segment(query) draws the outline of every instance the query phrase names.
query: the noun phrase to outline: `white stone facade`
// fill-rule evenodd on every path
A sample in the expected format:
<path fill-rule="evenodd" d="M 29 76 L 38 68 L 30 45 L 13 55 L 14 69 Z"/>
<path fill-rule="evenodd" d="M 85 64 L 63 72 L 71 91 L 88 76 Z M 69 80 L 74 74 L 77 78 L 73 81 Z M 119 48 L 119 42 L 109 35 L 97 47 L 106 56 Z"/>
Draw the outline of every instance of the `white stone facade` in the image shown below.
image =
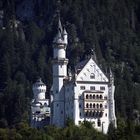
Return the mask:
<path fill-rule="evenodd" d="M 103 73 L 103 72 L 96 63 L 92 57 L 89 59 L 79 63 L 75 68 L 75 73 L 67 75 L 67 69 L 68 59 L 66 58 L 67 36 L 66 30 L 62 28 L 61 22 L 59 21 L 58 35 L 56 37 L 54 41 L 54 52 L 53 57 L 54 55 L 53 64 L 53 82 L 51 92 L 51 123 L 55 125 L 60 127 L 65 125 L 67 118 L 71 118 L 77 126 L 84 121 L 90 121 L 96 129 L 104 133 L 107 133 L 110 122 L 113 122 L 116 128 L 115 106 L 114 95 L 115 86 L 114 85 L 114 80 L 111 70 L 108 75 Z"/>

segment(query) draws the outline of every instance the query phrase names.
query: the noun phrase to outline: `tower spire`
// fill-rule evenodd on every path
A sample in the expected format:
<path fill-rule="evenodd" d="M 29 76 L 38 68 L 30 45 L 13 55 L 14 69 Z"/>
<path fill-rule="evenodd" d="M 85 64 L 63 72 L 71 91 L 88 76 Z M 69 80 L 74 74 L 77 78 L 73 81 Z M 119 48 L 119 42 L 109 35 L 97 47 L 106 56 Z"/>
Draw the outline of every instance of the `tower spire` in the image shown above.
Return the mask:
<path fill-rule="evenodd" d="M 60 13 L 58 16 L 58 32 L 59 30 L 61 34 L 63 31 L 63 30 L 60 18 Z"/>

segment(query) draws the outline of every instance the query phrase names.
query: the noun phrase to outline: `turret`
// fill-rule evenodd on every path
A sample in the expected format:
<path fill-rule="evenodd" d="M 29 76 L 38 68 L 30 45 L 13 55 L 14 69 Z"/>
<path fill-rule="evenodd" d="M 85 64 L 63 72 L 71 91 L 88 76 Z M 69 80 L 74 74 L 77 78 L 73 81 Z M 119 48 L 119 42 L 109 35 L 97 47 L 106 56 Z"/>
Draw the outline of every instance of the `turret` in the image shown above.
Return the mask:
<path fill-rule="evenodd" d="M 117 127 L 116 121 L 115 110 L 115 105 L 114 94 L 115 90 L 114 81 L 114 77 L 112 73 L 111 69 L 110 67 L 109 78 L 110 82 L 109 87 L 109 115 L 110 123 L 113 123 L 114 127 Z"/>
<path fill-rule="evenodd" d="M 67 45 L 68 43 L 68 35 L 65 28 L 64 27 L 63 34 L 64 44 Z"/>
<path fill-rule="evenodd" d="M 59 17 L 58 26 L 58 31 L 57 35 L 54 39 L 53 43 L 59 45 L 67 45 L 68 43 L 68 35 L 65 28 L 63 29 L 60 19 Z"/>
<path fill-rule="evenodd" d="M 45 99 L 46 86 L 42 81 L 40 77 L 33 85 L 32 90 L 33 88 L 34 98 L 36 101 Z"/>
<path fill-rule="evenodd" d="M 40 128 L 48 124 L 50 124 L 50 112 L 49 99 L 47 99 L 45 98 L 46 86 L 42 81 L 40 77 L 33 85 L 32 90 L 33 88 L 34 98 L 31 103 L 31 126 L 33 127 Z"/>

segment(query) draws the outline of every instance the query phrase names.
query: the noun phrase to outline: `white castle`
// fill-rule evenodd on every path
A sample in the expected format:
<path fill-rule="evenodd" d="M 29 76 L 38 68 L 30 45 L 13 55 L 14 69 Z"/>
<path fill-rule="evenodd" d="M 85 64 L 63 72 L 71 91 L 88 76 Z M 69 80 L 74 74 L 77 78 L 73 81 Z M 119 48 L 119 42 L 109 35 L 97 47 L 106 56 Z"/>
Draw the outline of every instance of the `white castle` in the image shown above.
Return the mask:
<path fill-rule="evenodd" d="M 79 63 L 75 68 L 75 72 L 73 75 L 70 71 L 67 75 L 68 68 L 67 70 L 68 60 L 66 57 L 66 50 L 68 43 L 68 35 L 65 29 L 62 28 L 61 22 L 59 19 L 58 33 L 54 40 L 53 45 L 53 65 L 52 63 L 53 71 L 53 80 L 52 87 L 50 93 L 50 104 L 51 110 L 50 123 L 59 127 L 65 127 L 67 119 L 72 119 L 75 125 L 80 125 L 84 121 L 88 121 L 92 123 L 94 128 L 106 134 L 108 130 L 109 124 L 112 122 L 116 128 L 115 104 L 114 97 L 114 92 L 115 88 L 114 83 L 114 78 L 110 69 L 108 76 L 101 70 L 92 56 L 88 59 Z M 32 102 L 32 125 L 35 126 L 35 124 L 40 125 L 36 120 L 42 120 L 42 114 L 46 114 L 46 109 L 44 108 L 45 111 L 41 111 L 38 107 L 47 105 L 48 106 L 47 100 L 45 98 L 46 87 L 41 81 L 37 81 L 33 87 L 34 94 L 34 98 L 35 98 Z M 38 108 L 39 111 L 37 115 Z"/>
<path fill-rule="evenodd" d="M 59 19 L 58 33 L 54 40 L 53 45 L 53 82 L 50 94 L 51 98 L 51 123 L 57 126 L 61 127 L 65 126 L 66 122 L 68 118 L 72 119 L 76 125 L 80 125 L 83 121 L 87 121 L 91 122 L 96 129 L 103 132 L 103 133 L 107 133 L 109 125 L 112 122 L 116 128 L 115 106 L 114 95 L 115 86 L 114 85 L 114 78 L 110 69 L 108 76 L 103 72 L 92 57 L 87 60 L 80 62 L 75 68 L 75 72 L 73 75 L 70 71 L 67 75 L 68 68 L 67 70 L 68 59 L 66 57 L 66 50 L 68 43 L 68 35 L 65 29 L 62 28 L 61 22 Z"/>

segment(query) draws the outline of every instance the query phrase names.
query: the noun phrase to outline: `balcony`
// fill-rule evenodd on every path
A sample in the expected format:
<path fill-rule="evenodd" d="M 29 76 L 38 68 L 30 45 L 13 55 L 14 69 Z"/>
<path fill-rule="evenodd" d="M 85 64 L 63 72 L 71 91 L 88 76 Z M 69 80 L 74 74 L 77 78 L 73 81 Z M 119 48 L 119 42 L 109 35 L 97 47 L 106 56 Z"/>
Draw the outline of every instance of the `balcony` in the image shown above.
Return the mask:
<path fill-rule="evenodd" d="M 85 107 L 84 110 L 85 111 L 104 111 L 104 108 L 96 108 L 98 107 L 94 108 L 89 108 Z"/>

